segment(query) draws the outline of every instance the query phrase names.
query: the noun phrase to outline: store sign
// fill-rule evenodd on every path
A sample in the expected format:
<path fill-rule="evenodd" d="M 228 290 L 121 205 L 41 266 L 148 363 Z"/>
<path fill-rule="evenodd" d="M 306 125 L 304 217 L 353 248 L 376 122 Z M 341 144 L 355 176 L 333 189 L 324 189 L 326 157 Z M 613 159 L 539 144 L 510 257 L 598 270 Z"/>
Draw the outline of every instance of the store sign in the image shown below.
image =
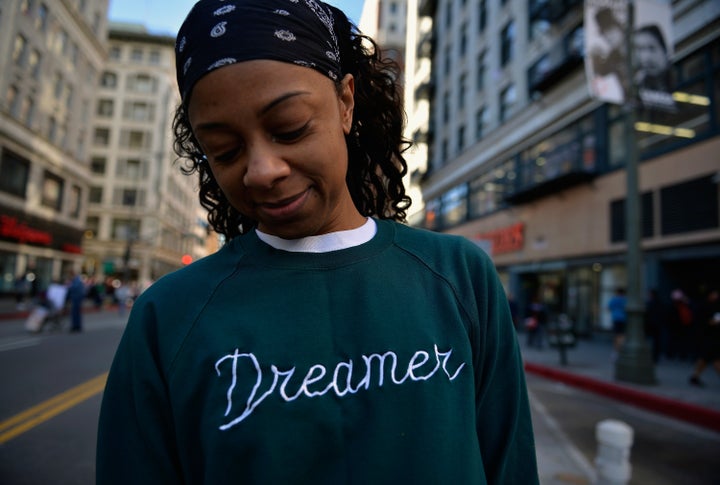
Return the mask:
<path fill-rule="evenodd" d="M 524 223 L 517 223 L 513 225 L 477 235 L 475 239 L 484 240 L 489 240 L 491 243 L 491 254 L 495 255 L 519 251 L 523 249 L 524 245 Z"/>
<path fill-rule="evenodd" d="M 17 218 L 4 215 L 0 215 L 0 237 L 2 237 L 23 243 L 47 246 L 50 246 L 52 242 L 52 235 L 48 232 L 35 229 L 23 223 L 19 222 Z"/>

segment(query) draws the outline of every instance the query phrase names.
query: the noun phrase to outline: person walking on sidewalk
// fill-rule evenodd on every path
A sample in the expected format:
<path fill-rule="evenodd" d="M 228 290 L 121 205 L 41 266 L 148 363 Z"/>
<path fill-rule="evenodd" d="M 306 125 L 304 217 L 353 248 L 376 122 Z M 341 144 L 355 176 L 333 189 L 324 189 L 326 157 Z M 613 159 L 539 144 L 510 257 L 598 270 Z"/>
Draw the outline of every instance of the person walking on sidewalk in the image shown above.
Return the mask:
<path fill-rule="evenodd" d="M 690 384 L 700 387 L 704 387 L 704 383 L 699 378 L 706 368 L 708 364 L 712 364 L 716 371 L 720 374 L 720 293 L 716 288 L 709 292 L 705 303 L 700 312 L 700 316 L 698 323 L 700 324 L 698 346 L 699 357 L 696 362 L 694 372 L 689 378 Z"/>
<path fill-rule="evenodd" d="M 624 341 L 627 323 L 627 315 L 626 311 L 627 301 L 624 288 L 616 288 L 614 296 L 608 301 L 608 309 L 611 315 L 613 334 L 614 334 L 613 345 L 613 358 L 616 357 Z"/>
<path fill-rule="evenodd" d="M 195 4 L 179 31 L 176 46 L 177 78 L 181 99 L 174 121 L 175 147 L 188 173 L 198 175 L 199 197 L 213 229 L 228 238 L 222 249 L 156 281 L 135 301 L 110 371 L 100 413 L 97 454 L 97 484 L 312 484 L 379 483 L 538 484 L 533 431 L 522 360 L 505 293 L 491 259 L 468 239 L 414 228 L 404 224 L 409 201 L 402 183 L 406 170 L 400 69 L 337 8 L 316 0 L 201 0 Z"/>
<path fill-rule="evenodd" d="M 85 285 L 82 278 L 79 274 L 74 274 L 70 282 L 67 295 L 67 299 L 70 301 L 71 317 L 71 324 L 70 333 L 77 333 L 82 332 L 83 327 L 82 322 L 82 310 L 83 302 L 86 296 Z"/>

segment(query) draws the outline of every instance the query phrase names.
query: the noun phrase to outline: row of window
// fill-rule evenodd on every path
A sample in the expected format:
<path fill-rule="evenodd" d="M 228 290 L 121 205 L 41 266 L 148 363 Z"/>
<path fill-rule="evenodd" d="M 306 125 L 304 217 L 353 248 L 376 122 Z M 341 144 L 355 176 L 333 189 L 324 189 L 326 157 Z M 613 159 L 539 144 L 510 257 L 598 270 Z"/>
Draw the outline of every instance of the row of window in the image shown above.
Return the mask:
<path fill-rule="evenodd" d="M 60 213 L 65 213 L 75 219 L 79 218 L 82 206 L 82 190 L 78 185 L 70 184 L 67 200 L 64 196 L 68 182 L 60 176 L 48 170 L 44 170 L 42 174 L 40 197 L 40 205 Z M 0 171 L 3 175 L 0 179 L 0 191 L 23 199 L 27 198 L 27 191 L 30 179 L 31 169 L 30 161 L 4 148 L 0 160 Z"/>
<path fill-rule="evenodd" d="M 131 93 L 152 94 L 157 93 L 159 86 L 158 79 L 150 75 L 143 73 L 137 73 L 133 74 L 129 74 L 126 79 L 126 84 L 125 91 Z M 118 74 L 112 71 L 106 71 L 101 75 L 100 82 L 100 87 L 107 89 L 119 89 Z"/>
<path fill-rule="evenodd" d="M 452 188 L 436 199 L 427 201 L 424 225 L 432 229 L 441 229 L 481 217 L 504 207 L 512 200 L 521 200 L 523 196 L 545 186 L 552 190 L 553 184 L 563 180 L 586 180 L 590 176 L 622 166 L 625 162 L 625 114 L 621 108 L 614 105 L 603 105 L 591 114 L 572 123 L 538 143 L 522 150 L 498 164 L 490 165 L 474 179 Z M 720 40 L 716 40 L 701 50 L 676 63 L 674 67 L 677 89 L 674 94 L 677 108 L 673 111 L 639 110 L 636 114 L 636 138 L 641 158 L 647 159 L 720 134 Z M 448 150 L 443 142 L 443 151 Z"/>
<path fill-rule="evenodd" d="M 129 130 L 125 129 L 120 131 L 120 138 L 118 144 L 119 148 L 139 150 L 151 149 L 153 137 L 151 132 L 139 130 Z M 92 142 L 94 147 L 109 147 L 111 144 L 111 136 L 112 130 L 108 127 L 95 127 L 93 134 L 93 138 Z"/>
<path fill-rule="evenodd" d="M 156 107 L 155 103 L 143 101 L 125 101 L 123 104 L 122 119 L 128 121 L 151 122 L 155 121 L 155 111 Z M 97 101 L 96 111 L 96 115 L 101 118 L 112 118 L 115 114 L 115 100 L 111 99 L 101 99 Z"/>
<path fill-rule="evenodd" d="M 148 51 L 142 47 L 137 46 L 131 47 L 126 60 L 123 47 L 119 45 L 111 45 L 109 52 L 109 58 L 114 61 L 129 61 L 132 63 L 142 63 L 146 62 L 152 65 L 160 65 L 162 60 L 162 52 L 158 49 L 152 49 Z"/>

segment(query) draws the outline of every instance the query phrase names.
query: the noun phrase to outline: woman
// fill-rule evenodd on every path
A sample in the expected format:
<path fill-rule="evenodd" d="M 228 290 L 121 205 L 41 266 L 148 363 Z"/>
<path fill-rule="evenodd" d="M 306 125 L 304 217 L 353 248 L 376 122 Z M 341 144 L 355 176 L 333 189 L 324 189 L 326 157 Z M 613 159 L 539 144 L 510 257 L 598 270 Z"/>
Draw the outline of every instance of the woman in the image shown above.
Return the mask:
<path fill-rule="evenodd" d="M 186 172 L 200 174 L 200 202 L 208 209 L 211 226 L 229 240 L 220 251 L 156 282 L 137 299 L 110 373 L 100 418 L 97 471 L 99 484 L 120 483 L 538 483 L 533 438 L 523 371 L 508 306 L 491 262 L 476 246 L 463 239 L 412 229 L 402 224 L 409 201 L 401 182 L 407 168 L 402 155 L 402 110 L 394 66 L 381 60 L 373 44 L 366 44 L 342 12 L 321 2 L 290 0 L 201 1 L 194 6 L 179 33 L 177 47 L 178 79 L 182 100 L 175 121 L 178 154 L 190 161 Z"/>

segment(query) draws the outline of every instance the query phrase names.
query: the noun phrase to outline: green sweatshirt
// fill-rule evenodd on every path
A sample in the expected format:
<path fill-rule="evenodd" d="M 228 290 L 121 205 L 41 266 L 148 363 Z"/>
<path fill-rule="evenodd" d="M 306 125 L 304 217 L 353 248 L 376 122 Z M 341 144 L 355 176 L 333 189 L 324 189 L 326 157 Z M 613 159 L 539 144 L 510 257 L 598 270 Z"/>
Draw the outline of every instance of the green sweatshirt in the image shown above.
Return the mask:
<path fill-rule="evenodd" d="M 260 242 L 255 232 L 236 238 L 216 253 L 159 280 L 137 299 L 111 369 L 101 409 L 97 456 L 97 484 L 340 484 L 533 484 L 538 483 L 532 428 L 522 364 L 505 296 L 490 258 L 466 239 L 411 228 L 389 221 L 377 221 L 378 231 L 372 240 L 357 247 L 320 254 L 285 252 Z"/>

